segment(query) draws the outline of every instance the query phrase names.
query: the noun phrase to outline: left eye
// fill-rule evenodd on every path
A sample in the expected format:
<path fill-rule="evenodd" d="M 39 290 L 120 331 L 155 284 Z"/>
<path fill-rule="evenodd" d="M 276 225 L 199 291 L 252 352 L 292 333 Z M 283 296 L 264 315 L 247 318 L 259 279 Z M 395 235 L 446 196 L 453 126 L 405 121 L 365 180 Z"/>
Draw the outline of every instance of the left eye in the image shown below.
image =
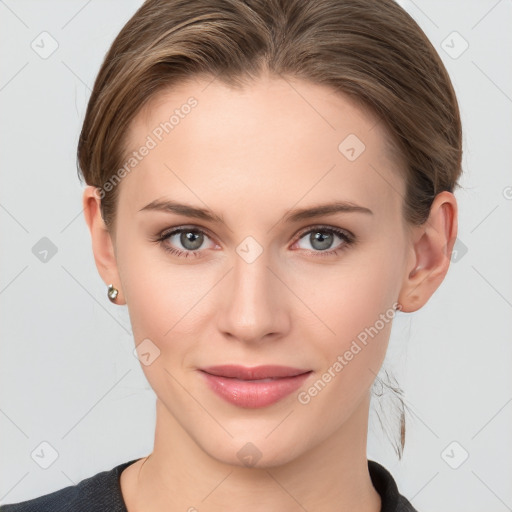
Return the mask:
<path fill-rule="evenodd" d="M 353 242 L 353 238 L 351 234 L 342 230 L 336 228 L 318 227 L 317 228 L 311 229 L 302 234 L 299 241 L 306 237 L 304 235 L 309 235 L 306 239 L 310 246 L 305 249 L 315 252 L 320 252 L 326 254 L 336 254 L 338 249 L 344 249 Z M 342 243 L 338 245 L 335 249 L 331 249 L 333 241 L 336 237 L 342 240 Z"/>
<path fill-rule="evenodd" d="M 324 256 L 337 254 L 339 250 L 343 250 L 353 243 L 355 239 L 352 234 L 341 229 L 330 227 L 317 227 L 302 233 L 296 244 L 302 239 L 306 239 L 310 246 L 305 248 L 311 253 L 316 253 L 320 256 Z M 200 257 L 201 253 L 200 249 L 206 239 L 211 239 L 202 229 L 183 227 L 161 235 L 155 240 L 162 245 L 165 250 L 179 257 L 189 257 L 189 255 L 196 257 Z M 331 249 L 333 242 L 336 237 L 342 241 L 336 248 Z M 179 241 L 184 250 L 174 247 Z M 170 241 L 176 237 L 177 238 L 172 245 Z M 217 245 L 212 242 L 211 249 Z M 309 235 L 308 239 L 305 235 Z"/>

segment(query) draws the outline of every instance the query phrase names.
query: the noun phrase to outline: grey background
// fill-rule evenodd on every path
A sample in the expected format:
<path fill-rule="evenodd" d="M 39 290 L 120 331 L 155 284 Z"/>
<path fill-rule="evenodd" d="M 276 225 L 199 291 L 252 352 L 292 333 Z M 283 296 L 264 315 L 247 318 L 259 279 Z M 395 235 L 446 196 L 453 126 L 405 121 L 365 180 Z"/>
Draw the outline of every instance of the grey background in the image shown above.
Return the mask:
<path fill-rule="evenodd" d="M 90 238 L 81 209 L 82 188 L 76 175 L 76 145 L 90 90 L 105 53 L 117 33 L 142 2 L 133 0 L 46 1 L 0 0 L 0 142 L 1 154 L 0 213 L 1 244 L 0 305 L 1 325 L 0 364 L 0 503 L 17 502 L 57 490 L 125 461 L 147 455 L 153 447 L 155 397 L 133 353 L 134 344 L 126 308 L 110 304 L 92 257 Z M 402 493 L 421 511 L 498 512 L 512 509 L 512 342 L 511 214 L 512 208 L 511 138 L 512 130 L 512 0 L 404 1 L 399 2 L 419 23 L 443 58 L 458 94 L 464 126 L 463 189 L 456 192 L 460 210 L 458 250 L 445 281 L 423 309 L 413 314 L 397 314 L 384 367 L 392 371 L 403 390 L 408 408 L 406 445 L 403 459 L 399 462 L 372 411 L 367 456 L 382 463 L 394 476 Z M 395 435 L 397 419 L 385 400 L 390 434 Z M 40 54 L 51 50 L 55 40 L 59 47 L 49 56 Z"/>

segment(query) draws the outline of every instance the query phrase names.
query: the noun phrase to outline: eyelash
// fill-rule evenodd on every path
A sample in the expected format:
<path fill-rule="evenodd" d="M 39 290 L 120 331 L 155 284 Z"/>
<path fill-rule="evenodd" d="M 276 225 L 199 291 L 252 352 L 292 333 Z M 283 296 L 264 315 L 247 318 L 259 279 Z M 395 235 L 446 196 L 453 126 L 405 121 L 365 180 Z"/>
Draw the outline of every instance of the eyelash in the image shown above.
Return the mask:
<path fill-rule="evenodd" d="M 297 241 L 303 238 L 304 236 L 313 232 L 319 232 L 333 234 L 342 239 L 344 243 L 337 249 L 322 251 L 307 251 L 318 257 L 324 257 L 335 256 L 347 249 L 356 242 L 356 238 L 352 233 L 338 228 L 318 225 L 309 228 L 298 235 Z M 164 241 L 173 236 L 185 232 L 193 232 L 203 234 L 211 238 L 207 232 L 200 228 L 194 226 L 192 227 L 181 227 L 165 233 L 165 231 L 158 235 L 154 242 L 160 244 L 165 251 L 179 257 L 186 258 L 190 256 L 197 257 L 201 257 L 201 250 L 182 250 L 170 247 Z"/>

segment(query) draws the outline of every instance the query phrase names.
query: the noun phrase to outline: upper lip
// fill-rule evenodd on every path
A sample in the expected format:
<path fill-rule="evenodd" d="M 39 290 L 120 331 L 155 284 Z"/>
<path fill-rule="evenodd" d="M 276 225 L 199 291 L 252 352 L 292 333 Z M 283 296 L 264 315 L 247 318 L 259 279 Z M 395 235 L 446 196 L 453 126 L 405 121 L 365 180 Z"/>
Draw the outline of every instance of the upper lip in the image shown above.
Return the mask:
<path fill-rule="evenodd" d="M 267 365 L 252 367 L 247 367 L 239 365 L 218 365 L 199 369 L 202 371 L 213 375 L 244 380 L 253 380 L 271 378 L 278 378 L 291 377 L 306 373 L 312 370 L 275 365 Z"/>

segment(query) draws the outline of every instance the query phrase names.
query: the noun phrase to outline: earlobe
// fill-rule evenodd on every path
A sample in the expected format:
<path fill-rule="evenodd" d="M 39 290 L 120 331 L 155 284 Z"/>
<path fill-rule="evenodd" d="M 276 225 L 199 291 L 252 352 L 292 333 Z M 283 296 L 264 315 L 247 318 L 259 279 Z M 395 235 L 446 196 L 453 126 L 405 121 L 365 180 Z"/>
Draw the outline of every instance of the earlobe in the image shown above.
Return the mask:
<path fill-rule="evenodd" d="M 105 285 L 107 291 L 107 285 L 112 284 L 119 291 L 115 300 L 116 304 L 125 304 L 122 292 L 115 253 L 111 235 L 106 226 L 101 214 L 100 206 L 101 202 L 97 192 L 97 188 L 93 186 L 89 186 L 84 190 L 83 197 L 83 208 L 85 220 L 90 232 L 92 244 L 93 253 L 97 269 Z"/>
<path fill-rule="evenodd" d="M 450 265 L 452 251 L 457 237 L 457 203 L 453 194 L 447 191 L 443 191 L 436 196 L 432 204 L 428 220 L 423 225 L 415 227 L 412 231 L 413 235 L 410 260 L 399 296 L 398 301 L 401 305 L 401 311 L 408 312 L 413 312 L 423 307 L 443 281 Z"/>

